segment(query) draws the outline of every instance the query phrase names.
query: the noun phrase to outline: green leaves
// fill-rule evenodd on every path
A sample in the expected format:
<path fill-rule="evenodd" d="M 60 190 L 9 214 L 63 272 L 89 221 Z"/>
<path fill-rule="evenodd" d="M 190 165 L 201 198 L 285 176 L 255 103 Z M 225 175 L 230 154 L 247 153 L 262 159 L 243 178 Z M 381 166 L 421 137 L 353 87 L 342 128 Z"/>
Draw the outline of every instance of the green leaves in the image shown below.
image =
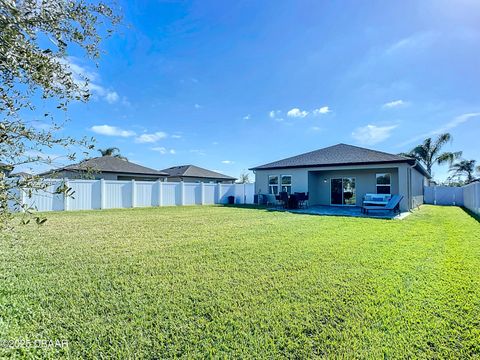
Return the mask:
<path fill-rule="evenodd" d="M 52 118 L 52 125 L 46 129 L 40 129 L 30 125 L 21 118 L 22 111 L 28 111 L 30 117 L 35 117 L 35 107 L 31 99 L 37 97 L 42 99 L 46 108 L 56 107 L 63 117 L 71 101 L 88 101 L 90 97 L 87 78 L 74 72 L 68 57 L 69 49 L 74 48 L 76 53 L 83 51 L 84 56 L 95 61 L 101 53 L 100 46 L 102 39 L 110 35 L 112 29 L 119 23 L 120 18 L 112 8 L 101 2 L 81 0 L 64 0 L 22 1 L 0 0 L 0 163 L 4 163 L 11 168 L 40 162 L 51 167 L 53 158 L 44 154 L 45 149 L 61 148 L 62 152 L 69 152 L 71 147 L 93 149 L 92 145 L 85 139 L 76 139 L 63 136 L 57 131 L 60 127 L 53 121 L 54 112 L 42 110 L 40 116 Z M 35 191 L 44 191 L 50 186 L 38 177 L 30 177 L 16 181 L 0 175 L 0 230 L 10 227 L 12 218 L 9 207 L 23 210 L 25 217 L 32 216 L 31 209 L 23 203 L 22 196 L 28 197 Z M 63 188 L 55 190 L 71 196 L 71 189 Z M 42 218 L 34 217 L 36 224 L 41 225 L 46 221 Z M 72 154 L 65 156 L 70 160 L 75 160 Z M 24 219 L 20 223 L 30 222 Z"/>

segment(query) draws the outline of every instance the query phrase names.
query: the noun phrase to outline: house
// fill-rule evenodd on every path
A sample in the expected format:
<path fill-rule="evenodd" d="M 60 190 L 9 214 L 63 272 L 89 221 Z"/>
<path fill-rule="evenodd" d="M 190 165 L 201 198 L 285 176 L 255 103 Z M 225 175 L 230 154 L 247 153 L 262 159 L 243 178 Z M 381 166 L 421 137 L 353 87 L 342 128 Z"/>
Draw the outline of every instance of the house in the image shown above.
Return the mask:
<path fill-rule="evenodd" d="M 252 168 L 256 177 L 255 192 L 265 194 L 278 194 L 281 190 L 289 193 L 300 192 L 309 192 L 309 205 L 320 205 L 361 206 L 364 195 L 368 193 L 385 194 L 398 194 L 404 196 L 400 205 L 401 211 L 407 211 L 423 203 L 424 185 L 430 176 L 424 168 L 414 159 L 402 156 L 345 144 L 339 144 L 288 158 Z"/>
<path fill-rule="evenodd" d="M 39 174 L 45 178 L 58 178 L 81 179 L 94 179 L 117 180 L 128 180 L 149 181 L 164 180 L 169 174 L 136 164 L 127 160 L 111 156 L 103 156 L 85 160 L 79 163 L 70 165 Z"/>
<path fill-rule="evenodd" d="M 167 181 L 174 182 L 184 181 L 187 182 L 196 182 L 217 183 L 232 184 L 237 178 L 232 177 L 216 172 L 193 165 L 182 165 L 180 166 L 176 166 L 161 170 L 164 173 L 168 173 Z"/>

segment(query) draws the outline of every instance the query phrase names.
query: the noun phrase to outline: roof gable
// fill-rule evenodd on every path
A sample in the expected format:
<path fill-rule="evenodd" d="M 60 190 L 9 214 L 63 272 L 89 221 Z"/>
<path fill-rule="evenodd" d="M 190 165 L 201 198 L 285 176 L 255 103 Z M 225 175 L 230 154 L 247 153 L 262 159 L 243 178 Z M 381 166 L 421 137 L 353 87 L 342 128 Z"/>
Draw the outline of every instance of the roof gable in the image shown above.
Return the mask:
<path fill-rule="evenodd" d="M 176 166 L 161 170 L 169 175 L 171 177 L 191 177 L 206 178 L 210 178 L 228 180 L 234 180 L 237 178 L 232 177 L 216 172 L 206 169 L 193 165 L 183 165 L 179 166 Z"/>
<path fill-rule="evenodd" d="M 69 165 L 60 169 L 53 170 L 55 171 L 60 171 L 64 170 L 69 171 L 83 171 L 106 172 L 114 173 L 137 174 L 143 175 L 166 176 L 168 175 L 162 172 L 115 157 L 111 156 L 103 156 L 89 159 L 76 164 Z"/>

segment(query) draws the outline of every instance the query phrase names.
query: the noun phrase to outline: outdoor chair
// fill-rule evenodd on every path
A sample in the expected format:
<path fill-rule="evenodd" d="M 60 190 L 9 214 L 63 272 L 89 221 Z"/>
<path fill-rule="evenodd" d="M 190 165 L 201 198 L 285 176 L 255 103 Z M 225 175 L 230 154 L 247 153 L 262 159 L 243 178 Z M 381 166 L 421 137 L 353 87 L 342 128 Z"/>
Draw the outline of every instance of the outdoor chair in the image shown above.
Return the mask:
<path fill-rule="evenodd" d="M 400 203 L 403 198 L 403 196 L 397 195 L 393 195 L 386 205 L 384 206 L 362 206 L 362 213 L 368 214 L 371 211 L 390 211 L 394 213 L 398 212 L 399 213 L 400 213 L 400 209 L 399 207 Z"/>
<path fill-rule="evenodd" d="M 279 196 L 279 200 L 281 205 L 285 208 L 287 207 L 288 203 L 289 197 L 287 192 L 280 192 L 278 196 Z"/>
<path fill-rule="evenodd" d="M 308 192 L 306 195 L 305 192 L 295 192 L 296 197 L 297 195 L 298 204 L 299 208 L 303 208 L 302 207 L 306 208 L 308 203 Z"/>

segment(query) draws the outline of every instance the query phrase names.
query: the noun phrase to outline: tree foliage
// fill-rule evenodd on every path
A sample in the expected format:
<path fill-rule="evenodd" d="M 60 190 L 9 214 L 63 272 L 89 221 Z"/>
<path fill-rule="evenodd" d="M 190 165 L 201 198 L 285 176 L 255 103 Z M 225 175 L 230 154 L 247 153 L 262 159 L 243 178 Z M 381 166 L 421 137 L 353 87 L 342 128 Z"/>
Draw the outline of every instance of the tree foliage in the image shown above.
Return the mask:
<path fill-rule="evenodd" d="M 476 161 L 474 160 L 461 160 L 457 162 L 452 164 L 450 168 L 450 172 L 453 172 L 452 176 L 465 176 L 466 178 L 466 182 L 467 184 L 472 182 L 476 180 L 474 174 L 476 170 Z"/>
<path fill-rule="evenodd" d="M 462 152 L 441 152 L 442 148 L 448 143 L 452 141 L 452 136 L 448 133 L 438 135 L 437 139 L 428 138 L 423 141 L 423 143 L 416 146 L 410 152 L 401 154 L 401 155 L 413 158 L 417 160 L 425 166 L 428 173 L 432 176 L 432 167 L 436 164 L 441 165 L 447 163 L 452 164 L 456 159 L 461 158 Z"/>
<path fill-rule="evenodd" d="M 125 160 L 129 160 L 127 158 L 122 155 L 121 156 L 120 149 L 117 147 L 110 147 L 108 148 L 102 149 L 98 149 L 98 152 L 100 152 L 101 156 L 110 156 L 118 158 Z"/>
<path fill-rule="evenodd" d="M 74 51 L 96 62 L 101 53 L 100 46 L 102 38 L 109 35 L 120 20 L 111 7 L 101 2 L 77 0 L 0 0 L 0 162 L 4 164 L 0 176 L 0 229 L 6 227 L 11 217 L 8 206 L 20 208 L 28 213 L 32 210 L 21 201 L 24 195 L 28 196 L 35 190 L 61 191 L 68 194 L 68 189 L 60 188 L 49 190 L 49 185 L 38 176 L 10 179 L 6 176 L 15 166 L 42 162 L 50 164 L 55 160 L 44 154 L 45 150 L 59 147 L 67 149 L 68 159 L 73 160 L 78 156 L 72 149 L 92 149 L 91 139 L 76 139 L 64 136 L 59 131 L 61 127 L 55 119 L 57 112 L 65 112 L 72 101 L 88 101 L 90 97 L 87 78 L 73 73 L 70 58 L 70 51 Z M 24 118 L 39 118 L 50 123 L 47 127 L 38 128 Z M 52 104 L 53 111 L 39 111 L 35 105 L 43 104 L 42 109 Z M 40 223 L 44 220 L 36 219 Z"/>

